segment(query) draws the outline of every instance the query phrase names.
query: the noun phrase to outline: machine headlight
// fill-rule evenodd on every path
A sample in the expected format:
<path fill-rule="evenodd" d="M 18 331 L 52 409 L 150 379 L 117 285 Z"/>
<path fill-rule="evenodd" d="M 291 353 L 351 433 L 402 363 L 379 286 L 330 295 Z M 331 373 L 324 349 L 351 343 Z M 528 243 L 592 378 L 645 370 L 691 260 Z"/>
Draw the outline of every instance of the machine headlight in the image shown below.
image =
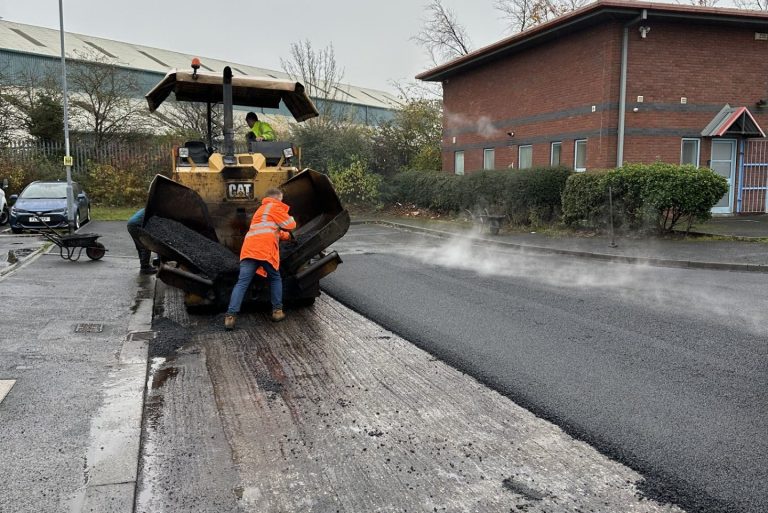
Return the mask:
<path fill-rule="evenodd" d="M 294 155 L 292 148 L 288 147 L 288 148 L 283 149 L 283 154 L 286 160 L 287 160 L 291 159 Z"/>
<path fill-rule="evenodd" d="M 189 156 L 189 148 L 184 147 L 180 147 L 178 150 L 178 154 L 180 158 L 188 158 Z"/>

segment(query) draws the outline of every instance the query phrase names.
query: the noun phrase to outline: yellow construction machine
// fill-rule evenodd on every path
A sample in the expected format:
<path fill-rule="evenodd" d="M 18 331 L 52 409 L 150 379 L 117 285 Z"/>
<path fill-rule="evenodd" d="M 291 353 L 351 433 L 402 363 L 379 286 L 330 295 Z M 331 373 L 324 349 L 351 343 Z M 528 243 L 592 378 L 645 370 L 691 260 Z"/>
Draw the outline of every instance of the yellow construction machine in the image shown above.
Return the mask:
<path fill-rule="evenodd" d="M 300 170 L 294 164 L 296 148 L 288 141 L 247 141 L 247 151 L 236 154 L 233 125 L 233 106 L 276 109 L 283 105 L 299 123 L 316 116 L 318 112 L 301 84 L 293 81 L 246 76 L 233 77 L 230 67 L 225 68 L 222 75 L 198 73 L 199 62 L 193 61 L 193 72 L 171 71 L 145 96 L 153 113 L 173 92 L 177 101 L 201 102 L 207 105 L 207 141 L 189 141 L 174 150 L 172 179 L 157 175 L 150 188 L 140 240 L 145 246 L 158 254 L 161 262 L 158 272 L 159 279 L 186 292 L 185 301 L 188 307 L 202 305 L 226 306 L 232 288 L 237 279 L 239 252 L 251 220 L 267 189 L 279 186 L 298 226 L 291 241 L 280 243 L 285 304 L 311 304 L 320 293 L 319 280 L 334 271 L 341 260 L 336 252 L 325 253 L 326 248 L 345 234 L 350 224 L 349 214 L 342 206 L 327 176 L 309 169 Z M 212 126 L 212 106 L 221 103 L 223 108 L 223 146 L 220 151 L 213 147 Z M 256 277 L 247 300 L 268 302 L 269 294 L 267 282 Z"/>

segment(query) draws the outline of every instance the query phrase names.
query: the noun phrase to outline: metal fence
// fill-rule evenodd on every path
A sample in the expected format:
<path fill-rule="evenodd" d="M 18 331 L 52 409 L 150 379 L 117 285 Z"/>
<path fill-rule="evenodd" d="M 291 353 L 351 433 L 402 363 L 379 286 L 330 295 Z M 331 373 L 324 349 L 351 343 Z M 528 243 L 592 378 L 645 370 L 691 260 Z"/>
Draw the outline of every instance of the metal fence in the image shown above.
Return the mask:
<path fill-rule="evenodd" d="M 738 212 L 745 213 L 757 213 L 768 212 L 768 139 L 751 139 L 746 142 L 743 155 L 742 166 L 740 171 L 738 197 Z"/>
<path fill-rule="evenodd" d="M 72 141 L 70 148 L 70 153 L 73 158 L 73 173 L 77 175 L 86 173 L 92 165 L 110 165 L 127 172 L 161 172 L 170 170 L 173 143 L 169 142 L 144 141 L 132 142 L 112 142 L 100 145 Z M 64 142 L 15 141 L 4 145 L 0 146 L 0 158 L 9 165 L 34 162 L 42 159 L 52 162 L 62 162 L 65 154 Z"/>

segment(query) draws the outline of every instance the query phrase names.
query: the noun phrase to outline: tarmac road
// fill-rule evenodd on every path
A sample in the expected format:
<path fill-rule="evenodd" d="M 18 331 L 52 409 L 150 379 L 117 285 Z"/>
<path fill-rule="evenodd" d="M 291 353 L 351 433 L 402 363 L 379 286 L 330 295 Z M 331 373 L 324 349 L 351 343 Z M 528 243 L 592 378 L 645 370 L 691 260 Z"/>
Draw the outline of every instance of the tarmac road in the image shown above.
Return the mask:
<path fill-rule="evenodd" d="M 322 283 L 326 292 L 376 322 L 476 378 L 644 475 L 643 491 L 647 496 L 670 501 L 691 512 L 768 512 L 768 350 L 767 320 L 768 275 L 649 267 L 541 256 L 525 256 L 513 251 L 475 246 L 458 240 L 448 241 L 372 225 L 356 226 L 336 246 L 345 263 Z"/>

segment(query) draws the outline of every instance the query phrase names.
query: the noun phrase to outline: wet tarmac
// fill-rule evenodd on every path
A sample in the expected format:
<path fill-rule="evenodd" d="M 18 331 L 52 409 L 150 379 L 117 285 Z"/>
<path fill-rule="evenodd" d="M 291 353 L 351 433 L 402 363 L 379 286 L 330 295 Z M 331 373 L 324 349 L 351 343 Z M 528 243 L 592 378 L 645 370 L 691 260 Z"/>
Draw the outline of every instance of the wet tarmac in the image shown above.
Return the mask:
<path fill-rule="evenodd" d="M 161 339 L 166 332 L 172 342 L 156 341 L 174 350 L 154 358 L 148 384 L 136 512 L 153 512 L 422 512 L 675 512 L 681 510 L 639 497 L 637 485 L 643 477 L 614 462 L 451 367 L 327 297 L 321 297 L 312 308 L 288 311 L 286 321 L 273 324 L 263 312 L 240 315 L 236 331 L 224 332 L 221 316 L 190 316 L 184 309 L 180 293 L 159 284 L 155 324 L 179 329 L 158 331 Z"/>

